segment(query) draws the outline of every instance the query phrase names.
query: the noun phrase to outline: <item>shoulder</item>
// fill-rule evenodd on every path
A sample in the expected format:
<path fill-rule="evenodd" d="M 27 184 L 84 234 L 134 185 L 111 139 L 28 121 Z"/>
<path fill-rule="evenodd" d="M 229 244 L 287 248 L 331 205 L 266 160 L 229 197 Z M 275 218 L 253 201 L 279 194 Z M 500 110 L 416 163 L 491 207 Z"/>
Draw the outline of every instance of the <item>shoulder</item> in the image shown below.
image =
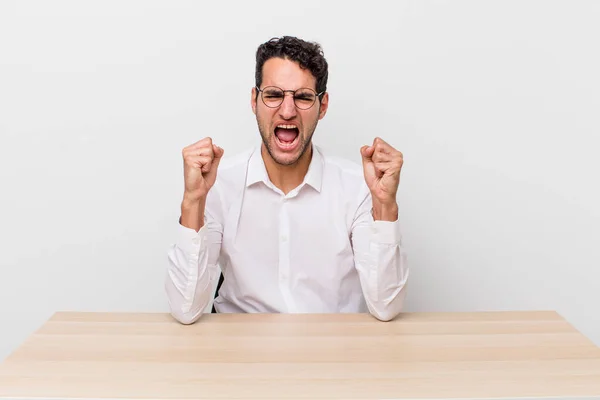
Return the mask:
<path fill-rule="evenodd" d="M 218 173 L 218 177 L 227 177 L 241 173 L 245 174 L 248 164 L 249 160 L 255 149 L 254 147 L 245 149 L 238 153 L 231 155 L 225 153 L 219 165 Z"/>
<path fill-rule="evenodd" d="M 364 198 L 369 192 L 368 188 L 365 182 L 362 164 L 356 161 L 336 155 L 329 154 L 329 152 L 321 147 L 316 147 L 322 156 L 323 164 L 323 172 L 324 186 L 334 189 L 342 193 L 352 196 L 356 195 L 360 198 Z"/>
<path fill-rule="evenodd" d="M 225 199 L 244 188 L 245 184 L 249 160 L 255 149 L 253 148 L 249 148 L 232 155 L 225 154 L 219 164 L 217 172 L 217 178 L 211 192 L 219 192 L 221 199 Z"/>
<path fill-rule="evenodd" d="M 355 181 L 359 183 L 364 182 L 364 177 L 362 164 L 344 157 L 330 154 L 327 150 L 317 146 L 317 149 L 322 157 L 325 175 L 332 175 L 348 181 Z"/>

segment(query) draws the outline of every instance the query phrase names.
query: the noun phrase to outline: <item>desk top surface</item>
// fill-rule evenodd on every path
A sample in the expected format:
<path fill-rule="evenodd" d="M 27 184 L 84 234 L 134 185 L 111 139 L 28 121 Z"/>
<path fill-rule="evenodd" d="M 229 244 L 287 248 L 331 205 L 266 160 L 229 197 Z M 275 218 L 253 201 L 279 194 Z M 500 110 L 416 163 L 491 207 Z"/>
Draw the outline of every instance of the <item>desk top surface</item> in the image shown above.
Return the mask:
<path fill-rule="evenodd" d="M 538 398 L 569 397 L 600 398 L 600 350 L 556 313 L 542 311 L 538 312 L 407 313 L 390 322 L 381 322 L 366 314 L 206 314 L 194 325 L 180 325 L 167 314 L 125 313 L 57 313 L 0 365 L 0 398 L 157 399 L 250 398 L 256 399 L 317 398 Z"/>

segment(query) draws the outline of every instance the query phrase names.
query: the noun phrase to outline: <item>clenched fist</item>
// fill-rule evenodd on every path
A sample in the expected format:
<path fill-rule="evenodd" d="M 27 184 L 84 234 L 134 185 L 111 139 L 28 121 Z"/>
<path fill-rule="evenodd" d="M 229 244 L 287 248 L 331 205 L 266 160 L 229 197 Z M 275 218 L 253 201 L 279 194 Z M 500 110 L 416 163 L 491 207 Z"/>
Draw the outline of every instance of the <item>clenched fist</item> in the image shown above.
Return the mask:
<path fill-rule="evenodd" d="M 398 212 L 397 207 L 396 196 L 399 185 L 400 175 L 403 164 L 403 154 L 377 136 L 371 146 L 363 146 L 360 150 L 362 158 L 365 181 L 371 192 L 373 203 L 373 212 L 375 219 L 394 221 L 397 217 Z"/>
<path fill-rule="evenodd" d="M 190 201 L 197 201 L 205 199 L 209 191 L 215 182 L 219 163 L 224 153 L 223 149 L 215 145 L 210 137 L 208 137 L 184 148 L 182 152 L 184 164 L 184 175 L 185 189 L 184 198 Z"/>

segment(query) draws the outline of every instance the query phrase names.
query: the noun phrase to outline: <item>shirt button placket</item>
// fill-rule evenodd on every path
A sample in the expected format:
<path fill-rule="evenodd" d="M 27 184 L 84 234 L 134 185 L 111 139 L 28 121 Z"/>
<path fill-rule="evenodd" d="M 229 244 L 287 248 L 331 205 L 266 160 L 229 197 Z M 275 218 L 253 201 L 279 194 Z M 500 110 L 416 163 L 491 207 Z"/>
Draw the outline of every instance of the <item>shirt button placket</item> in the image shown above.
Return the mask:
<path fill-rule="evenodd" d="M 295 308 L 290 288 L 290 256 L 289 223 L 289 204 L 287 199 L 283 197 L 279 218 L 279 279 L 281 292 L 288 308 L 288 312 L 293 312 Z"/>

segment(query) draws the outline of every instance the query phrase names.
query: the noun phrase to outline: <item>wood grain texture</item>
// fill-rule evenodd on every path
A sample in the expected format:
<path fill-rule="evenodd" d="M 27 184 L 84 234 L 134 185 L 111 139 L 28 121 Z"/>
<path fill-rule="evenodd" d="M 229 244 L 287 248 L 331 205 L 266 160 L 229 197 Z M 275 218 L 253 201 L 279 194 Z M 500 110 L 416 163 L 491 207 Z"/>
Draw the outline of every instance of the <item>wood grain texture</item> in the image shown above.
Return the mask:
<path fill-rule="evenodd" d="M 0 366 L 0 398 L 169 399 L 245 398 L 249 399 L 382 398 L 600 398 L 600 349 L 554 312 L 405 313 L 392 322 L 381 322 L 366 314 L 206 314 L 194 325 L 180 325 L 167 314 L 121 313 L 57 313 L 37 331 Z"/>

